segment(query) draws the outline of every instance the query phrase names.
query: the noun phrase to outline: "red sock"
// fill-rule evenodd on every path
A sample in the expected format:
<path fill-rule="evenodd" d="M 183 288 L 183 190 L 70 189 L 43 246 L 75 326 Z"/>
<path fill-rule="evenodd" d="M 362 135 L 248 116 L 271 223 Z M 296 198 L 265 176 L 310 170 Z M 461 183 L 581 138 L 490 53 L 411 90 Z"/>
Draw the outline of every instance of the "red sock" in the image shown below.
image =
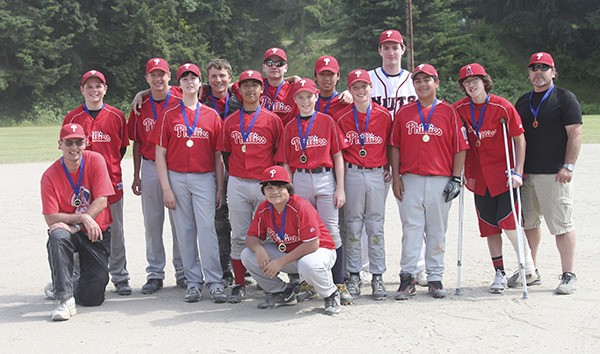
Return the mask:
<path fill-rule="evenodd" d="M 499 270 L 503 273 L 501 274 L 505 274 L 503 261 L 503 257 L 501 256 L 497 256 L 499 257 L 492 257 L 492 259 L 493 265 L 496 271 Z"/>
<path fill-rule="evenodd" d="M 235 284 L 238 285 L 245 286 L 245 277 L 246 269 L 243 264 L 241 260 L 238 260 L 232 259 L 232 266 L 234 273 Z"/>

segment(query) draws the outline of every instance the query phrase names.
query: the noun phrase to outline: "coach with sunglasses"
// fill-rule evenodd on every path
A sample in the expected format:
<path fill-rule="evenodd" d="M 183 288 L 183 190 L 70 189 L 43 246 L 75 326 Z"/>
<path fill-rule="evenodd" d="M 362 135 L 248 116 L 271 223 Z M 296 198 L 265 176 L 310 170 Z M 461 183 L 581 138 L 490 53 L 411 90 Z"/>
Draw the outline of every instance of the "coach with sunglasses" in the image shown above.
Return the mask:
<path fill-rule="evenodd" d="M 57 306 L 52 315 L 53 322 L 67 320 L 76 313 L 76 303 L 85 306 L 98 306 L 104 302 L 105 289 L 109 280 L 108 265 L 111 236 L 110 227 L 112 220 L 107 198 L 114 195 L 114 189 L 110 179 L 105 160 L 99 153 L 85 150 L 86 135 L 82 126 L 73 122 L 63 126 L 60 133 L 59 147 L 63 155 L 46 170 L 41 179 L 41 192 L 43 212 L 48 228 L 47 249 L 53 283 L 54 297 Z M 74 256 L 75 252 L 79 252 L 80 276 L 73 280 Z"/>
<path fill-rule="evenodd" d="M 559 294 L 570 294 L 576 290 L 576 277 L 574 273 L 574 264 L 576 240 L 576 232 L 572 216 L 573 208 L 573 193 L 572 180 L 581 145 L 582 123 L 582 112 L 579 102 L 572 92 L 554 85 L 557 72 L 553 58 L 549 53 L 539 52 L 531 56 L 528 68 L 529 78 L 534 90 L 521 96 L 515 105 L 522 119 L 527 143 L 524 167 L 524 183 L 522 187 L 522 197 L 525 232 L 530 246 L 534 264 L 538 265 L 536 257 L 541 239 L 541 222 L 542 216 L 551 234 L 555 235 L 556 243 L 561 259 L 562 270 L 561 281 L 554 293 Z"/>
<path fill-rule="evenodd" d="M 260 101 L 261 106 L 271 111 L 279 116 L 284 125 L 287 123 L 286 118 L 292 110 L 293 104 L 293 100 L 288 93 L 291 92 L 292 84 L 283 78 L 288 69 L 286 52 L 283 49 L 274 47 L 264 51 L 262 70 L 266 77 L 263 79 L 264 83 L 264 89 Z"/>

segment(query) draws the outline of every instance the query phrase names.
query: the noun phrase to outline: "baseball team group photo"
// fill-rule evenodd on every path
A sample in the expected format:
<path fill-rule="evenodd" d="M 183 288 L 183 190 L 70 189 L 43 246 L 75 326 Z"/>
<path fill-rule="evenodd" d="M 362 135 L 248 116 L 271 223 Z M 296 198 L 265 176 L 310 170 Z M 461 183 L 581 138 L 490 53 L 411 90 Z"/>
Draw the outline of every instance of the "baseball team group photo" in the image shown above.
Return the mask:
<path fill-rule="evenodd" d="M 558 78 L 564 56 L 545 46 L 517 55 L 526 89 L 508 98 L 496 93 L 505 80 L 490 76 L 489 62 L 476 57 L 465 59 L 457 72 L 442 72 L 434 59 L 414 63 L 412 32 L 408 38 L 396 26 L 379 30 L 369 36 L 380 62 L 377 67 L 343 65 L 343 56 L 321 52 L 311 64 L 312 75 L 294 73 L 294 55 L 283 45 L 266 43 L 259 64 L 235 67 L 227 56 L 174 62 L 168 56 L 148 56 L 143 67 L 129 67 L 139 82 L 139 92 L 124 102 L 111 96 L 111 85 L 118 85 L 120 73 L 88 66 L 72 86 L 81 94 L 59 124 L 45 128 L 42 138 L 35 136 L 35 128 L 1 128 L 7 155 L 24 153 L 28 144 L 39 157 L 19 163 L 0 163 L 3 179 L 1 216 L 8 227 L 0 295 L 0 328 L 8 334 L 0 343 L 12 351 L 26 351 L 37 344 L 24 334 L 32 329 L 47 341 L 62 333 L 72 332 L 61 351 L 98 350 L 95 333 L 105 332 L 115 346 L 108 351 L 170 350 L 180 338 L 183 351 L 256 351 L 297 337 L 298 347 L 282 346 L 282 352 L 320 351 L 326 348 L 393 351 L 474 351 L 476 347 L 523 352 L 575 350 L 592 352 L 600 324 L 594 292 L 600 247 L 594 242 L 600 150 L 595 138 L 598 116 L 589 116 L 589 99 L 584 103 Z M 449 83 L 461 98 L 448 100 Z"/>

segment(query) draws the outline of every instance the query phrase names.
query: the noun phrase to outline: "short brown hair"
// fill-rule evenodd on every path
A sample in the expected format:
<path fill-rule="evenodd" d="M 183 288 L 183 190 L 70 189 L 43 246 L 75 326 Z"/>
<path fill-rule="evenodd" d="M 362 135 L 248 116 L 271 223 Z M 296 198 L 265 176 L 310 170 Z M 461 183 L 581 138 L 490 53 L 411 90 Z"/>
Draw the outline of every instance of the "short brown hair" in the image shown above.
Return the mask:
<path fill-rule="evenodd" d="M 230 77 L 233 77 L 232 70 L 232 68 L 230 64 L 227 60 L 218 58 L 210 61 L 206 66 L 207 77 L 210 69 L 214 68 L 218 70 L 220 70 L 225 69 L 228 73 Z"/>

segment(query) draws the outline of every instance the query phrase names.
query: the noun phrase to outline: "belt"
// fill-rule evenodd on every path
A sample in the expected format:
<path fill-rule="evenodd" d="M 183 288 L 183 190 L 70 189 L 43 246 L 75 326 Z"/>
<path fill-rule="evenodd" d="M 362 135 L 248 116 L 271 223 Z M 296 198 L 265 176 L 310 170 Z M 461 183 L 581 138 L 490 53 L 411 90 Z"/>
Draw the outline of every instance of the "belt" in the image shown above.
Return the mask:
<path fill-rule="evenodd" d="M 347 163 L 347 167 L 361 170 L 375 170 L 383 168 L 383 166 L 376 167 L 370 168 L 358 165 L 354 165 L 350 163 Z"/>
<path fill-rule="evenodd" d="M 314 169 L 296 169 L 296 172 L 311 173 L 317 173 L 328 172 L 332 171 L 332 168 L 326 167 L 318 167 Z"/>
<path fill-rule="evenodd" d="M 156 161 L 154 160 L 152 160 L 147 158 L 143 156 L 142 155 L 143 160 L 154 162 Z"/>

